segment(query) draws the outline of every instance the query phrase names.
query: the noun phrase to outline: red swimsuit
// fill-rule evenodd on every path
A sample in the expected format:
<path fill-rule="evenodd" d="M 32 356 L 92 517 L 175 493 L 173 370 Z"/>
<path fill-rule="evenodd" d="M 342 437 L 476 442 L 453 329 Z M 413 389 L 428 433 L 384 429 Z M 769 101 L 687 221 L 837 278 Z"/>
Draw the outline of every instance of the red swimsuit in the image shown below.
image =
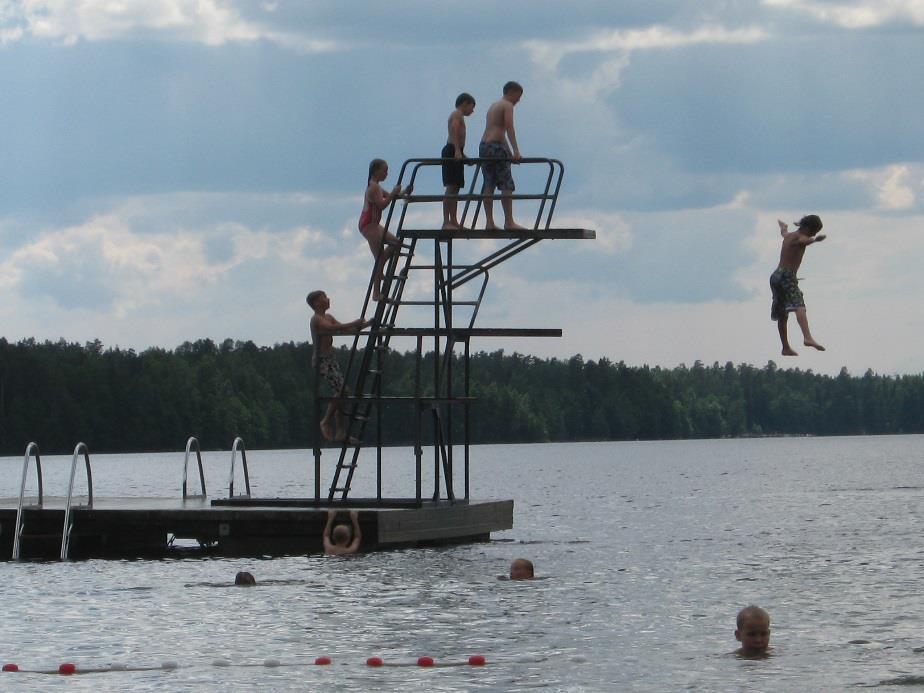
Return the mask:
<path fill-rule="evenodd" d="M 376 224 L 380 223 L 382 213 L 382 209 L 369 202 L 366 197 L 364 205 L 358 224 L 359 231 L 361 231 L 370 224 Z"/>

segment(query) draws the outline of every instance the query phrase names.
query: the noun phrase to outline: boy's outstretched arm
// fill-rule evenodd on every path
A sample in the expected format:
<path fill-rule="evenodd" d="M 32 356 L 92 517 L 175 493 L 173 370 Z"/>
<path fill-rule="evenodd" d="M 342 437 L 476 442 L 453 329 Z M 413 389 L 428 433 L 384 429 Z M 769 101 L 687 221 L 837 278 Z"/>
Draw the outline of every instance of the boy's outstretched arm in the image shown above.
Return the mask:
<path fill-rule="evenodd" d="M 783 220 L 778 220 L 778 224 L 780 228 L 780 232 L 781 236 L 784 236 L 788 231 L 788 224 L 782 221 Z"/>

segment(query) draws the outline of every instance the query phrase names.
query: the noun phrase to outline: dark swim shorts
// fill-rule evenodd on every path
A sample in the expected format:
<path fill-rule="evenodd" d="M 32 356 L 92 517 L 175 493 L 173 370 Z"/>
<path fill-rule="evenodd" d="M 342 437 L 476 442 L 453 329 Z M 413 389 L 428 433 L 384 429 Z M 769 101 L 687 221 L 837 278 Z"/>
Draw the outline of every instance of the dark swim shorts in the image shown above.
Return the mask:
<path fill-rule="evenodd" d="M 453 159 L 453 162 L 444 162 L 442 165 L 442 181 L 444 186 L 451 187 L 463 188 L 465 184 L 464 179 L 464 165 L 462 159 Z M 454 145 L 447 143 L 443 148 L 441 152 L 441 158 L 453 158 L 455 154 L 455 149 Z"/>
<path fill-rule="evenodd" d="M 333 391 L 334 396 L 340 396 L 344 386 L 344 378 L 337 362 L 333 356 L 321 356 L 319 359 L 319 370 L 321 377 L 325 379 Z"/>
<path fill-rule="evenodd" d="M 779 268 L 770 276 L 770 283 L 773 299 L 771 310 L 771 319 L 777 321 L 785 318 L 787 313 L 805 307 L 804 298 L 799 286 L 795 271 L 789 268 Z"/>
<path fill-rule="evenodd" d="M 496 188 L 505 191 L 515 191 L 515 186 L 511 172 L 510 152 L 504 143 L 499 141 L 491 141 L 489 142 L 481 142 L 479 148 L 479 157 L 487 159 L 503 159 L 496 162 L 483 162 L 482 164 L 485 186 L 492 189 Z"/>

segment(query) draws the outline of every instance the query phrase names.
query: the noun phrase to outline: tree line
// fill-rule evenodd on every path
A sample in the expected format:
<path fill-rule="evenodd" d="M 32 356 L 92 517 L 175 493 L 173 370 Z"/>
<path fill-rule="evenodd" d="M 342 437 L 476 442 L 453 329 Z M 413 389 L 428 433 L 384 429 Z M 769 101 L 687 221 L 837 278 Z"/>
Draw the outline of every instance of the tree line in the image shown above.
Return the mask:
<path fill-rule="evenodd" d="M 924 433 L 924 374 L 885 376 L 868 371 L 857 377 L 843 369 L 836 377 L 798 369 L 780 369 L 772 360 L 762 367 L 745 364 L 680 365 L 674 368 L 637 367 L 607 360 L 541 358 L 498 350 L 471 355 L 471 443 L 704 438 L 803 434 L 826 435 Z M 12 343 L 0 337 L 0 455 L 22 454 L 27 442 L 36 440 L 45 454 L 70 452 L 78 441 L 85 441 L 93 452 L 162 451 L 181 449 L 189 435 L 196 435 L 205 449 L 226 449 L 239 434 L 250 448 L 312 447 L 316 425 L 311 344 L 290 342 L 262 348 L 251 342 L 199 340 L 172 349 L 152 348 L 140 351 L 104 347 L 98 340 L 84 344 L 28 340 Z M 369 441 L 380 424 L 386 444 L 410 444 L 416 439 L 417 421 L 412 402 L 383 406 L 381 420 L 374 419 L 366 433 Z M 417 371 L 416 354 L 393 351 L 388 353 L 384 393 L 411 395 Z M 450 415 L 444 406 L 441 419 L 458 441 L 462 441 L 464 412 L 457 404 Z M 454 389 L 462 393 L 462 363 L 454 366 Z M 433 354 L 423 357 L 422 373 L 433 372 Z M 432 435 L 429 410 L 423 414 L 426 436 Z"/>

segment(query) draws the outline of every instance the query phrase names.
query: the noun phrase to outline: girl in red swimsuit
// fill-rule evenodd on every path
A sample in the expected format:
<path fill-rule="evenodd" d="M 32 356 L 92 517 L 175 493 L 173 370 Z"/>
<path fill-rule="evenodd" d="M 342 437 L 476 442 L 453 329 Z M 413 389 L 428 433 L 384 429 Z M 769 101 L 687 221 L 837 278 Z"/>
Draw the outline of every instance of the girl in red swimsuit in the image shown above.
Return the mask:
<path fill-rule="evenodd" d="M 375 259 L 373 291 L 372 299 L 377 302 L 381 297 L 381 280 L 385 261 L 400 244 L 400 240 L 381 225 L 382 212 L 394 199 L 411 194 L 411 187 L 403 191 L 400 185 L 396 185 L 391 192 L 384 191 L 380 185 L 388 175 L 388 163 L 381 159 L 375 159 L 370 162 L 367 188 L 364 195 L 364 203 L 358 226 L 360 231 L 366 240 Z"/>

